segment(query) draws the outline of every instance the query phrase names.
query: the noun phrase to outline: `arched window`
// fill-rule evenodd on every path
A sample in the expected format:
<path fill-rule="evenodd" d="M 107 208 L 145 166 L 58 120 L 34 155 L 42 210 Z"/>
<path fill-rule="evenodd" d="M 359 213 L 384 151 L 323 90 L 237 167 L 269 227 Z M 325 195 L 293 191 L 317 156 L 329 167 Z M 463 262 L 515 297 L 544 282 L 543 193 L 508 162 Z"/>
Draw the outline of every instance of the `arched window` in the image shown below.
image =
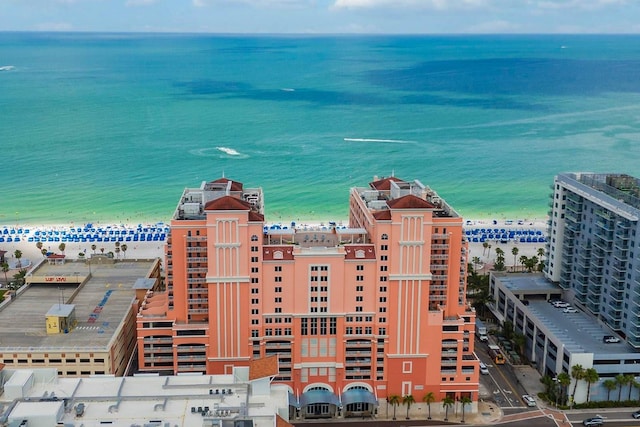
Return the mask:
<path fill-rule="evenodd" d="M 382 234 L 381 239 L 382 240 L 388 240 L 388 236 L 385 232 L 385 234 Z"/>
<path fill-rule="evenodd" d="M 258 241 L 258 236 L 256 235 L 252 235 L 251 237 L 251 241 Z"/>

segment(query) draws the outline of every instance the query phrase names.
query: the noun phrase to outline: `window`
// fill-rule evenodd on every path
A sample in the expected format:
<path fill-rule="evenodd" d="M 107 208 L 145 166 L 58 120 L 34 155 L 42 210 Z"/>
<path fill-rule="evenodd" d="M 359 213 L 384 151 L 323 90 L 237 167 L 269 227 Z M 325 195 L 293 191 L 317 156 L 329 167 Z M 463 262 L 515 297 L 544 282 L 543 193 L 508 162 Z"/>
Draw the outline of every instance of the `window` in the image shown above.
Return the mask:
<path fill-rule="evenodd" d="M 380 317 L 379 320 L 380 323 L 386 323 L 386 317 Z"/>
<path fill-rule="evenodd" d="M 362 312 L 363 311 L 363 307 L 361 306 L 356 306 L 356 310 L 354 311 L 358 312 Z"/>
<path fill-rule="evenodd" d="M 258 236 L 256 235 L 252 235 L 251 237 L 251 241 L 254 242 L 258 241 Z"/>
<path fill-rule="evenodd" d="M 258 257 L 251 257 L 251 262 L 258 262 Z"/>
<path fill-rule="evenodd" d="M 382 240 L 388 240 L 388 235 L 386 234 L 382 234 L 381 239 Z"/>
<path fill-rule="evenodd" d="M 251 324 L 254 325 L 258 325 L 259 323 L 259 319 L 251 319 Z"/>
<path fill-rule="evenodd" d="M 282 298 L 280 297 L 275 297 L 274 300 L 275 303 L 280 303 L 282 302 Z"/>
<path fill-rule="evenodd" d="M 310 302 L 318 302 L 318 297 L 316 296 L 311 296 L 310 298 Z"/>
<path fill-rule="evenodd" d="M 363 296 L 356 296 L 356 301 L 358 302 L 362 302 L 363 300 Z"/>
<path fill-rule="evenodd" d="M 321 266 L 320 269 L 320 271 L 328 271 L 328 266 Z"/>
<path fill-rule="evenodd" d="M 318 271 L 318 267 L 316 266 L 312 266 L 311 269 L 311 271 Z"/>
<path fill-rule="evenodd" d="M 380 247 L 381 251 L 387 251 L 388 249 L 388 245 L 384 244 L 386 245 L 381 245 Z"/>
<path fill-rule="evenodd" d="M 280 283 L 282 282 L 282 278 L 281 276 L 277 276 L 274 278 L 276 283 Z"/>
<path fill-rule="evenodd" d="M 357 271 L 363 271 L 364 269 L 364 265 L 357 265 L 356 268 Z"/>
<path fill-rule="evenodd" d="M 381 276 L 380 279 L 381 282 L 387 282 L 388 280 L 389 279 L 385 276 Z"/>
<path fill-rule="evenodd" d="M 308 319 L 306 318 L 302 318 L 301 321 L 301 335 L 308 335 Z"/>
<path fill-rule="evenodd" d="M 251 246 L 251 252 L 258 252 L 259 249 L 258 246 Z"/>
<path fill-rule="evenodd" d="M 356 286 L 356 291 L 359 292 L 363 292 L 364 288 L 363 290 L 364 287 L 360 285 L 361 286 Z"/>
<path fill-rule="evenodd" d="M 364 276 L 360 275 L 359 275 L 357 276 L 356 277 L 356 281 L 362 281 L 364 280 Z"/>
<path fill-rule="evenodd" d="M 386 255 L 381 255 L 380 260 L 381 261 L 388 261 L 388 256 Z"/>
<path fill-rule="evenodd" d="M 255 298 L 253 298 L 252 300 L 251 298 L 251 303 L 254 304 L 259 304 L 259 299 Z"/>
<path fill-rule="evenodd" d="M 257 288 L 252 288 L 251 291 L 252 294 L 257 294 L 259 293 L 259 289 Z"/>
<path fill-rule="evenodd" d="M 346 327 L 345 333 L 351 335 L 349 334 L 353 334 L 353 328 L 351 327 Z"/>
<path fill-rule="evenodd" d="M 274 269 L 275 272 L 281 272 L 282 270 L 282 266 L 275 266 Z"/>
<path fill-rule="evenodd" d="M 386 307 L 379 307 L 379 312 L 381 313 L 385 313 L 386 311 Z"/>
<path fill-rule="evenodd" d="M 380 297 L 379 300 L 380 303 L 384 303 L 387 302 L 387 298 L 385 297 Z"/>
<path fill-rule="evenodd" d="M 276 293 L 281 293 L 282 291 L 282 287 L 275 287 L 275 289 L 274 289 Z"/>
<path fill-rule="evenodd" d="M 259 310 L 254 308 L 255 309 L 251 309 L 251 314 L 253 315 L 257 315 L 259 314 Z"/>
<path fill-rule="evenodd" d="M 372 327 L 365 327 L 365 334 L 367 334 L 371 335 L 372 333 Z"/>
<path fill-rule="evenodd" d="M 251 283 L 254 284 L 255 284 L 259 283 L 259 279 L 256 277 L 252 277 L 251 279 Z"/>
<path fill-rule="evenodd" d="M 385 286 L 380 286 L 379 289 L 380 292 L 385 292 L 387 291 L 387 287 Z"/>
<path fill-rule="evenodd" d="M 382 272 L 386 272 L 388 270 L 388 266 L 385 265 L 381 265 L 380 267 L 380 271 Z"/>
<path fill-rule="evenodd" d="M 282 313 L 282 309 L 281 307 L 277 307 L 273 310 L 275 310 L 275 313 Z"/>
<path fill-rule="evenodd" d="M 251 273 L 257 273 L 259 272 L 259 268 L 257 267 L 251 267 Z"/>

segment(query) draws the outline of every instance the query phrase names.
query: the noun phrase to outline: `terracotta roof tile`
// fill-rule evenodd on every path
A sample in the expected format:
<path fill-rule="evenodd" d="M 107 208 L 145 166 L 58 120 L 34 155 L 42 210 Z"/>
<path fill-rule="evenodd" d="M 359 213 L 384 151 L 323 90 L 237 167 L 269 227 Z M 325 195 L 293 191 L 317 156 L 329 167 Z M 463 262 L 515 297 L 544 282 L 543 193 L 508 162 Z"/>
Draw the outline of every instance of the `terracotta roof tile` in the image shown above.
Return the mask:
<path fill-rule="evenodd" d="M 386 209 L 384 210 L 377 211 L 373 213 L 374 218 L 378 220 L 391 220 L 391 211 Z"/>
<path fill-rule="evenodd" d="M 391 181 L 398 182 L 403 182 L 403 180 L 392 176 L 393 177 L 384 178 L 380 180 L 369 183 L 370 187 L 379 191 L 389 191 L 391 187 Z"/>
<path fill-rule="evenodd" d="M 274 260 L 294 260 L 293 251 L 293 245 L 284 245 L 282 246 L 270 246 L 267 248 L 263 248 L 263 260 L 267 261 Z"/>
<path fill-rule="evenodd" d="M 212 181 L 212 183 L 216 183 L 225 184 L 229 182 L 232 182 L 231 187 L 231 191 L 242 191 L 243 189 L 243 184 L 239 182 L 233 181 L 229 179 L 225 178 L 221 178 L 214 181 Z"/>
<path fill-rule="evenodd" d="M 392 209 L 433 209 L 437 207 L 429 202 L 414 195 L 410 194 L 387 202 L 388 206 Z"/>
<path fill-rule="evenodd" d="M 254 211 L 251 211 L 249 214 L 248 220 L 254 222 L 264 222 L 264 215 Z"/>
<path fill-rule="evenodd" d="M 266 377 L 278 375 L 278 359 L 277 355 L 273 355 L 267 357 L 251 360 L 249 364 L 249 380 L 253 380 Z"/>
<path fill-rule="evenodd" d="M 376 259 L 375 251 L 373 245 L 345 245 L 345 259 Z"/>
<path fill-rule="evenodd" d="M 290 423 L 281 417 L 280 415 L 276 414 L 276 427 L 293 427 L 294 425 Z"/>
<path fill-rule="evenodd" d="M 251 205 L 247 202 L 243 201 L 237 198 L 230 196 L 224 196 L 217 199 L 213 200 L 209 202 L 205 205 L 204 210 L 251 210 Z"/>

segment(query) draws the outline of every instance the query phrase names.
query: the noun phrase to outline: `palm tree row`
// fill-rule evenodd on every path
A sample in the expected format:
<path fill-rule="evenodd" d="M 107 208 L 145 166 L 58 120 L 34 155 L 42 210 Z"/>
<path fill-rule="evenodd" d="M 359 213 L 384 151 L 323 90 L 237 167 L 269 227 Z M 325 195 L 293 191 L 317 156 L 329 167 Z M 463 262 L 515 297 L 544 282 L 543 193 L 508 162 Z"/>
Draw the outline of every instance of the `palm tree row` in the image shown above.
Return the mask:
<path fill-rule="evenodd" d="M 393 420 L 396 420 L 396 407 L 401 403 L 407 406 L 406 419 L 410 419 L 409 414 L 411 405 L 416 402 L 414 397 L 411 394 L 401 397 L 395 394 L 393 394 L 388 397 L 388 401 L 393 407 Z M 431 405 L 435 400 L 435 396 L 433 392 L 427 392 L 421 400 L 427 404 L 428 412 L 427 420 L 431 420 Z M 455 400 L 451 396 L 447 396 L 443 399 L 442 403 L 445 413 L 444 421 L 448 421 L 448 413 L 450 408 L 455 404 Z M 465 406 L 472 403 L 472 399 L 467 396 L 465 396 L 460 399 L 460 403 L 462 404 L 462 416 L 461 421 L 465 422 Z"/>

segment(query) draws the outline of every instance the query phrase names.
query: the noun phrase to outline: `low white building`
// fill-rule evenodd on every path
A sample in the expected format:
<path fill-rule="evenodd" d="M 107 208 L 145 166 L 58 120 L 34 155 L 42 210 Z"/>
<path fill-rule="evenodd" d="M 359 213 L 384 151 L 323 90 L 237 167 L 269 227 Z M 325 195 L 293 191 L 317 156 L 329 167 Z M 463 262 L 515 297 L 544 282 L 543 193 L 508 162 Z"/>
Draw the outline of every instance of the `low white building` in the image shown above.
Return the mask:
<path fill-rule="evenodd" d="M 180 426 L 227 427 L 283 427 L 289 425 L 289 390 L 280 386 L 271 386 L 272 375 L 264 367 L 274 363 L 265 359 L 252 362 L 252 366 L 236 368 L 229 375 L 209 375 L 193 374 L 174 376 L 143 375 L 130 377 L 94 376 L 87 378 L 67 378 L 58 376 L 55 369 L 48 368 L 24 370 L 4 369 L 0 371 L 0 384 L 6 385 L 0 397 L 0 406 L 4 408 L 0 416 L 0 425 L 38 427 L 109 426 L 114 427 L 149 426 L 172 427 Z"/>

